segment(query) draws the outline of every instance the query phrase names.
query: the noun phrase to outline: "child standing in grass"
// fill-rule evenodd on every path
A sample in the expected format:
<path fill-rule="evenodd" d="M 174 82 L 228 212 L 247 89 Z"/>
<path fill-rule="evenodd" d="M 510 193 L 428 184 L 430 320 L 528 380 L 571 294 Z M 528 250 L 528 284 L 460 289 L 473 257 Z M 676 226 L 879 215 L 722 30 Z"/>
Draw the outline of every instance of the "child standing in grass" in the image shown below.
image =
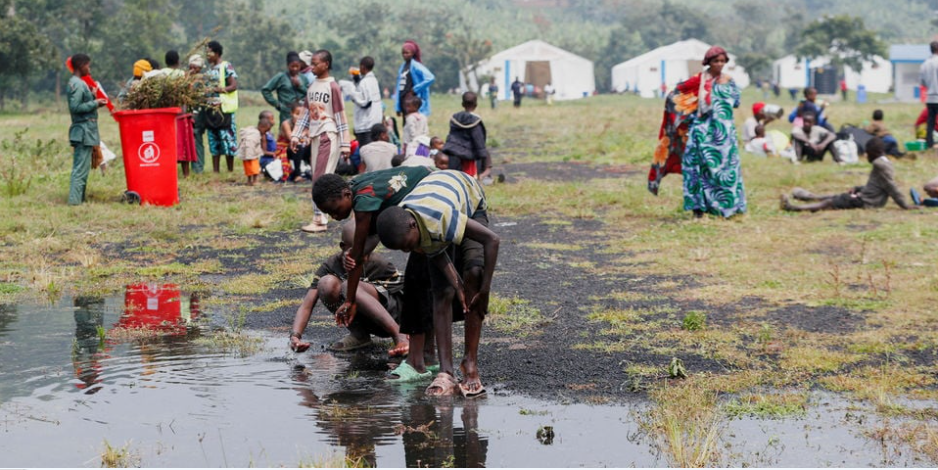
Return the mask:
<path fill-rule="evenodd" d="M 257 126 L 250 126 L 242 129 L 239 136 L 238 151 L 238 156 L 242 159 L 245 174 L 247 178 L 247 182 L 249 186 L 254 186 L 260 173 L 260 159 L 265 153 L 265 136 L 272 126 L 271 120 L 263 118 L 259 121 Z"/>
<path fill-rule="evenodd" d="M 490 288 L 498 255 L 499 237 L 488 228 L 487 206 L 484 191 L 476 179 L 460 171 L 444 170 L 427 175 L 398 205 L 385 210 L 377 217 L 377 230 L 380 240 L 386 247 L 418 255 L 424 255 L 433 301 L 432 321 L 418 320 L 419 324 L 433 324 L 440 364 L 440 372 L 425 392 L 432 396 L 447 396 L 459 393 L 469 398 L 485 393 L 478 367 L 478 350 L 483 319 L 488 310 Z M 460 367 L 464 379 L 458 385 L 455 379 L 452 346 L 452 322 L 465 318 L 465 355 Z M 421 312 L 412 312 L 408 309 L 402 318 L 402 325 L 414 321 L 411 317 Z M 407 278 L 419 273 L 408 264 Z M 459 308 L 454 312 L 454 297 Z"/>
<path fill-rule="evenodd" d="M 414 155 L 419 155 L 418 151 L 421 146 L 418 139 L 429 134 L 429 130 L 426 117 L 419 112 L 423 100 L 415 95 L 410 95 L 404 100 L 405 122 L 402 138 L 403 150 L 401 153 L 406 157 Z"/>
<path fill-rule="evenodd" d="M 486 147 L 486 130 L 481 118 L 474 112 L 477 107 L 477 95 L 473 92 L 465 92 L 462 98 L 462 104 L 464 111 L 454 114 L 450 121 L 450 131 L 442 150 L 449 158 L 449 168 L 462 171 L 481 180 L 489 176 L 492 164 L 490 155 Z"/>
<path fill-rule="evenodd" d="M 302 117 L 293 130 L 290 147 L 295 153 L 306 130 L 311 140 L 311 158 L 313 173 L 312 178 L 314 182 L 321 176 L 334 173 L 340 157 L 348 159 L 350 152 L 350 139 L 341 90 L 338 84 L 330 74 L 332 67 L 332 57 L 330 52 L 325 50 L 317 50 L 311 58 L 311 67 L 316 79 L 310 86 L 307 93 L 307 113 Z M 301 229 L 306 232 L 314 233 L 326 231 L 328 218 L 313 202 L 314 215 L 312 222 Z"/>

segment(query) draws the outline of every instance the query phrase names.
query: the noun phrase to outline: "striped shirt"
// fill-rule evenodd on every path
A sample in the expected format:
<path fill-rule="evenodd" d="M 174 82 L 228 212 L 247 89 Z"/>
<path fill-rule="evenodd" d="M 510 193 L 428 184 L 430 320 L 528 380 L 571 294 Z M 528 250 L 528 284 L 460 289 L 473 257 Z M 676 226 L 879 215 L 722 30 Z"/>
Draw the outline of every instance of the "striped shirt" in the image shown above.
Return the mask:
<path fill-rule="evenodd" d="M 428 256 L 435 256 L 441 253 L 452 244 L 458 245 L 462 243 L 468 221 L 478 211 L 484 211 L 487 207 L 483 189 L 476 179 L 460 171 L 452 170 L 436 171 L 426 176 L 399 204 L 415 217 L 420 234 L 420 250 Z"/>

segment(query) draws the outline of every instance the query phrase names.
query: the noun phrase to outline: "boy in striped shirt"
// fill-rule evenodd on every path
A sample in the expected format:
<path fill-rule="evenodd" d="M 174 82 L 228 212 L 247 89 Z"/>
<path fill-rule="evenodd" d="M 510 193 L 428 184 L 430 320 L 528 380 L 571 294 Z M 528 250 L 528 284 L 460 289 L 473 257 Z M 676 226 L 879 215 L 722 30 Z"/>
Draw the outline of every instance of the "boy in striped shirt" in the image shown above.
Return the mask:
<path fill-rule="evenodd" d="M 453 395 L 458 391 L 468 398 L 486 393 L 478 371 L 478 350 L 483 319 L 487 312 L 492 279 L 498 255 L 499 237 L 488 228 L 487 206 L 483 189 L 474 178 L 460 171 L 446 170 L 433 173 L 426 177 L 396 206 L 384 210 L 377 219 L 377 232 L 382 243 L 389 248 L 426 255 L 428 259 L 429 283 L 433 298 L 433 329 L 436 337 L 441 371 L 427 389 L 427 395 L 438 396 Z M 452 322 L 465 318 L 465 356 L 460 367 L 463 377 L 462 383 L 456 383 L 453 364 L 452 341 Z M 454 309 L 454 298 L 458 300 Z M 458 265 L 462 275 L 457 272 Z"/>

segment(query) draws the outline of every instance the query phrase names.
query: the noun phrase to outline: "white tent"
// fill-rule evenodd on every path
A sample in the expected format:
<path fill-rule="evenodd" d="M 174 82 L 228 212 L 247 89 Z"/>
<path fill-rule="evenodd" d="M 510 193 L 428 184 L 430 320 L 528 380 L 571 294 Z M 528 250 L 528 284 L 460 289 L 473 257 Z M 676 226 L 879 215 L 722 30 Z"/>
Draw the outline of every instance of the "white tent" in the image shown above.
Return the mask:
<path fill-rule="evenodd" d="M 788 55 L 773 62 L 773 77 L 782 89 L 798 88 L 802 89 L 813 83 L 812 76 L 815 70 L 829 65 L 829 58 L 825 57 L 798 60 L 795 55 Z M 856 90 L 859 85 L 864 85 L 867 91 L 878 93 L 888 93 L 893 83 L 892 64 L 887 60 L 877 56 L 872 62 L 864 62 L 862 71 L 858 73 L 849 67 L 845 67 L 845 73 L 844 77 L 850 90 Z"/>
<path fill-rule="evenodd" d="M 494 77 L 499 88 L 499 99 L 510 99 L 510 86 L 517 76 L 521 81 L 543 89 L 549 82 L 555 90 L 554 99 L 559 100 L 576 99 L 592 95 L 595 89 L 594 67 L 593 62 L 540 40 L 532 40 L 495 54 L 489 59 L 480 63 L 475 76 L 470 76 L 468 86 L 461 76 L 461 89 L 478 89 L 476 78 L 488 75 Z"/>
<path fill-rule="evenodd" d="M 662 83 L 670 90 L 678 83 L 701 71 L 703 57 L 711 45 L 695 39 L 689 39 L 658 48 L 612 67 L 612 88 L 617 92 L 627 92 L 636 93 L 643 97 L 650 98 L 659 96 Z M 731 76 L 740 88 L 749 87 L 750 79 L 744 68 L 738 65 L 734 54 L 729 54 L 729 61 L 723 71 Z"/>

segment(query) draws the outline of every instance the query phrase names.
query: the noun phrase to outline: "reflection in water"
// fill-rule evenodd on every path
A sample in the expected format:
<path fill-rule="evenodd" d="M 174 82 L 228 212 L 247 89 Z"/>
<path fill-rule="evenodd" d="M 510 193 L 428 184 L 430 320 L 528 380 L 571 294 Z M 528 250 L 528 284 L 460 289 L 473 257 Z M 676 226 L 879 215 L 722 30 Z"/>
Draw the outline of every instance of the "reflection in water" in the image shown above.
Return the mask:
<path fill-rule="evenodd" d="M 75 337 L 72 349 L 72 361 L 76 378 L 81 382 L 76 384 L 77 389 L 85 390 L 85 394 L 94 394 L 101 390 L 100 377 L 102 369 L 100 360 L 108 356 L 103 332 L 105 305 L 104 299 L 96 297 L 77 297 L 74 299 Z"/>
<path fill-rule="evenodd" d="M 199 300 L 196 294 L 192 294 L 188 301 L 188 308 L 183 308 L 180 288 L 175 284 L 139 283 L 127 286 L 125 293 L 125 310 L 116 327 L 131 329 L 137 329 L 141 328 L 159 330 L 163 333 L 177 335 L 185 335 L 190 322 L 194 321 L 199 313 Z"/>
<path fill-rule="evenodd" d="M 454 422 L 455 407 L 453 398 L 443 398 L 434 403 L 418 400 L 411 400 L 402 413 L 402 422 L 398 429 L 402 433 L 407 467 L 427 467 L 485 468 L 488 445 L 488 438 L 481 435 L 478 426 L 479 404 L 477 400 L 465 400 L 460 414 L 461 428 L 456 428 Z M 419 395 L 423 394 L 423 390 L 419 390 Z"/>
<path fill-rule="evenodd" d="M 10 325 L 17 320 L 17 310 L 16 305 L 8 304 L 0 304 L 0 338 L 6 336 L 11 330 Z"/>
<path fill-rule="evenodd" d="M 316 376 L 322 376 L 322 370 L 313 371 L 303 366 L 295 366 L 292 375 L 302 407 L 313 408 L 316 425 L 326 431 L 332 443 L 344 447 L 347 462 L 369 467 L 377 467 L 376 446 L 393 442 L 396 436 L 402 436 L 406 467 L 430 467 L 453 466 L 463 468 L 485 468 L 488 438 L 480 433 L 478 426 L 479 402 L 474 400 L 464 400 L 460 418 L 461 427 L 455 427 L 454 420 L 456 407 L 453 399 L 428 402 L 421 387 L 393 386 L 389 395 L 388 389 L 370 384 L 363 387 L 354 387 L 317 396 L 313 389 Z M 316 369 L 331 369 L 338 364 L 331 355 L 322 355 L 318 359 L 329 364 L 317 364 Z M 405 396 L 395 398 L 397 391 Z"/>

